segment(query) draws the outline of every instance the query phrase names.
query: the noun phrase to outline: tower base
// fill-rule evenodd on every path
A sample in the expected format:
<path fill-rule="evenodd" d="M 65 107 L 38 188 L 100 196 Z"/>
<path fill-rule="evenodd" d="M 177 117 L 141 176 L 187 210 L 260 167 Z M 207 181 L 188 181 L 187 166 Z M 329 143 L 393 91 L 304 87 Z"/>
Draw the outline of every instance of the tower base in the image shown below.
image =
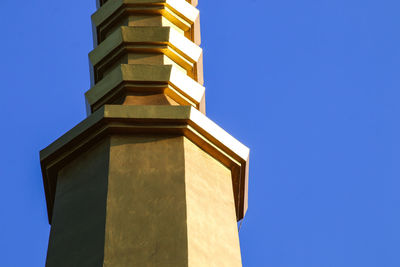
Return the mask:
<path fill-rule="evenodd" d="M 219 266 L 241 266 L 240 248 L 236 222 L 245 213 L 247 168 L 246 148 L 232 138 L 193 108 L 178 106 L 105 106 L 40 153 L 50 220 L 52 225 L 46 267 L 78 266 Z"/>

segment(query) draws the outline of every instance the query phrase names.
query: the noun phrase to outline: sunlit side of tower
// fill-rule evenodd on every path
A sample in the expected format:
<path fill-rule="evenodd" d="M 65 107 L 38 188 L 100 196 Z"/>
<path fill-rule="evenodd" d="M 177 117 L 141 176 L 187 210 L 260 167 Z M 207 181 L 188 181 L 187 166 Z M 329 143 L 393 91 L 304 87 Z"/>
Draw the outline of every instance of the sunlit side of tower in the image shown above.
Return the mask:
<path fill-rule="evenodd" d="M 92 16 L 94 40 L 94 49 L 89 55 L 91 75 L 91 87 L 85 94 L 88 117 L 75 127 L 40 152 L 41 163 L 49 220 L 51 227 L 46 267 L 127 266 L 171 266 L 175 267 L 226 266 L 233 267 L 242 265 L 237 224 L 245 215 L 247 207 L 248 168 L 249 150 L 205 116 L 205 92 L 203 77 L 203 53 L 201 48 L 199 11 L 195 0 L 98 0 L 98 9 Z"/>

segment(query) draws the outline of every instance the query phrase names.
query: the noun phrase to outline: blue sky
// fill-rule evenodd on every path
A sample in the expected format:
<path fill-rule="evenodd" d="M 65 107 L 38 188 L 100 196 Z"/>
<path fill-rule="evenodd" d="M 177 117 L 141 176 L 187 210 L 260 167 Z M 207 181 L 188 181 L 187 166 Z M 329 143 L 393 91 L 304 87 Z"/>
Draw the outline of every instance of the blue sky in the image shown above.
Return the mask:
<path fill-rule="evenodd" d="M 208 116 L 252 149 L 250 171 L 249 209 L 240 233 L 243 262 L 245 267 L 400 267 L 400 129 L 399 124 L 400 100 L 400 2 L 393 0 L 272 0 L 222 1 L 200 0 Z M 38 154 L 40 150 L 85 118 L 84 92 L 89 88 L 88 52 L 92 49 L 90 16 L 95 10 L 94 0 L 78 0 L 62 1 L 34 0 L 28 1 L 0 0 L 0 7 L 0 71 L 3 115 L 1 131 L 2 151 L 0 155 L 0 256 L 4 267 L 44 266 L 49 232 Z"/>

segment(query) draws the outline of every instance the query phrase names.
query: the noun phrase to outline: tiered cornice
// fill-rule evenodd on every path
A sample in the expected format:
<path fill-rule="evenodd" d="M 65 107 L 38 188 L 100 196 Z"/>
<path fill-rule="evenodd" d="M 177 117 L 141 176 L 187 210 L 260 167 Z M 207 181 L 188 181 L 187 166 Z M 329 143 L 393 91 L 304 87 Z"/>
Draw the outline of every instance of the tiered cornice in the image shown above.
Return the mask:
<path fill-rule="evenodd" d="M 95 48 L 89 55 L 91 70 L 91 82 L 92 88 L 86 93 L 88 114 L 105 104 L 140 105 L 191 105 L 205 114 L 205 96 L 203 73 L 202 50 L 200 46 L 199 10 L 189 2 L 182 0 L 115 0 L 98 2 L 99 9 L 92 17 L 94 32 L 94 42 Z M 135 75 L 135 79 L 124 80 L 124 74 L 119 84 L 105 85 L 115 78 L 116 69 L 126 70 L 125 63 L 143 75 Z M 163 74 L 158 76 L 146 72 L 150 69 Z M 184 89 L 176 85 L 184 85 Z M 95 94 L 97 99 L 92 99 Z M 162 66 L 173 66 L 168 68 Z M 177 72 L 184 74 L 180 76 Z"/>

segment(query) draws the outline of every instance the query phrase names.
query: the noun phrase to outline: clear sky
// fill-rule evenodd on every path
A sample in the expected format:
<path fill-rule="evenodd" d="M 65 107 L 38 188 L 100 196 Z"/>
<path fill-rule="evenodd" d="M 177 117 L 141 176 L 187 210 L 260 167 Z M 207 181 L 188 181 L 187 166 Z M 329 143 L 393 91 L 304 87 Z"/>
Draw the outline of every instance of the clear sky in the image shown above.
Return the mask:
<path fill-rule="evenodd" d="M 229 0 L 200 0 L 208 116 L 251 149 L 249 208 L 240 233 L 243 262 L 245 267 L 400 267 L 400 261 L 400 104 L 400 2 L 396 0 Z M 92 49 L 90 16 L 95 10 L 94 0 L 32 0 L 28 1 L 0 0 L 0 73 L 2 104 L 0 171 L 0 249 L 1 265 L 5 267 L 44 266 L 49 232 L 38 152 L 85 118 L 84 92 L 89 88 L 88 52 Z"/>

